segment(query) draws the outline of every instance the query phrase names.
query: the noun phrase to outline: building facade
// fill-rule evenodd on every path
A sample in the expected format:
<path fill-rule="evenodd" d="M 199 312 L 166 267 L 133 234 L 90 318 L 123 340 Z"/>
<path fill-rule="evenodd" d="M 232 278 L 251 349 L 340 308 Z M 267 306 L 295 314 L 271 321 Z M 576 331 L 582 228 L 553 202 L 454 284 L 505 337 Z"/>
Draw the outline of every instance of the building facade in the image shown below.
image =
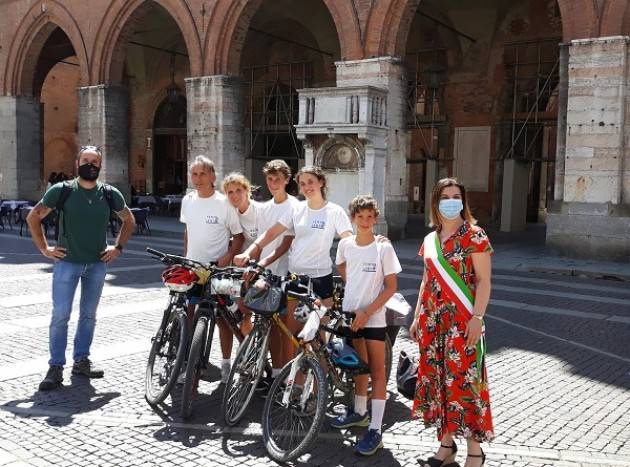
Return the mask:
<path fill-rule="evenodd" d="M 627 260 L 630 256 L 630 149 L 626 149 L 630 127 L 626 122 L 630 13 L 627 0 L 291 0 L 5 0 L 0 3 L 0 198 L 39 199 L 51 172 L 72 172 L 79 145 L 101 145 L 104 156 L 103 177 L 126 193 L 181 194 L 187 187 L 186 163 L 200 153 L 215 161 L 219 177 L 237 169 L 262 184 L 261 167 L 270 158 L 285 158 L 295 170 L 306 163 L 320 164 L 330 174 L 331 199 L 342 204 L 359 192 L 374 193 L 385 209 L 381 229 L 395 239 L 422 220 L 431 186 L 440 176 L 455 175 L 467 185 L 480 223 L 509 232 L 524 229 L 526 222 L 546 222 L 548 246 L 564 254 Z"/>

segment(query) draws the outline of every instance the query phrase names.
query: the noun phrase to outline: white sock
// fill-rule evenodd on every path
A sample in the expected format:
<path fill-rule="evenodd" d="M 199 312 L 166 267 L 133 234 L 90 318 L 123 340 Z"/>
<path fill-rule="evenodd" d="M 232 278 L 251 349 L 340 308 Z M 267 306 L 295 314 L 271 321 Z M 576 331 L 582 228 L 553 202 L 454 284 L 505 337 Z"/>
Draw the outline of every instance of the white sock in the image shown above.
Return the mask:
<path fill-rule="evenodd" d="M 384 412 L 386 400 L 372 399 L 371 404 L 371 419 L 369 429 L 376 429 L 381 434 L 381 428 Z"/>
<path fill-rule="evenodd" d="M 231 359 L 229 358 L 225 359 L 224 357 L 222 360 L 222 368 L 225 367 L 230 367 L 231 365 Z"/>
<path fill-rule="evenodd" d="M 355 395 L 354 404 L 354 412 L 362 416 L 367 412 L 367 396 L 363 396 Z"/>
<path fill-rule="evenodd" d="M 278 377 L 277 376 L 281 371 L 281 369 L 279 368 L 272 368 L 272 378 Z"/>

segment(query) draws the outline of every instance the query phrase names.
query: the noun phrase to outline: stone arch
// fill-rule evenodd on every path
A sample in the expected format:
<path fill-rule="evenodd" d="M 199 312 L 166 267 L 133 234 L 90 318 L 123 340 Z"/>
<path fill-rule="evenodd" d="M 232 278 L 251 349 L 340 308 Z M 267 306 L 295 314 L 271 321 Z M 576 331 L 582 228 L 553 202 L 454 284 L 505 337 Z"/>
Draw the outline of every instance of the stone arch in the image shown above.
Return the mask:
<path fill-rule="evenodd" d="M 78 24 L 66 7 L 56 0 L 50 0 L 45 3 L 38 2 L 25 14 L 10 45 L 4 77 L 4 85 L 3 90 L 5 95 L 32 95 L 36 93 L 34 89 L 34 76 L 40 55 L 47 40 L 56 28 L 61 29 L 70 42 L 78 59 L 80 70 L 81 83 L 86 84 L 90 82 L 88 53 L 84 38 Z"/>
<path fill-rule="evenodd" d="M 199 76 L 202 71 L 203 60 L 199 33 L 191 11 L 185 0 L 155 0 L 151 3 L 144 0 L 115 0 L 108 8 L 97 33 L 97 37 L 93 54 L 92 73 L 98 84 L 120 84 L 122 79 L 122 73 L 125 57 L 125 50 L 129 37 L 137 23 L 142 20 L 144 14 L 156 4 L 165 9 L 178 26 L 186 45 L 189 58 L 191 76 Z"/>
<path fill-rule="evenodd" d="M 223 74 L 238 75 L 240 70 L 241 51 L 242 52 L 250 22 L 264 0 L 249 0 L 245 2 L 238 2 L 224 1 L 213 15 L 206 36 L 206 42 L 204 47 L 206 60 L 204 70 L 206 75 Z M 350 2 L 339 2 L 335 0 L 322 0 L 329 12 L 333 20 L 339 40 L 342 60 L 360 59 L 363 55 L 359 22 Z"/>
<path fill-rule="evenodd" d="M 628 3 L 609 0 L 604 7 L 601 20 L 601 36 L 605 36 L 626 35 L 630 33 L 630 9 Z"/>
<path fill-rule="evenodd" d="M 389 55 L 404 56 L 406 43 L 413 19 L 421 0 L 391 0 L 377 3 L 368 23 L 367 33 L 365 42 L 366 56 L 384 56 Z M 599 16 L 594 4 L 591 0 L 557 0 L 562 19 L 563 38 L 566 42 L 572 39 L 599 36 Z M 606 6 L 604 14 L 608 12 L 609 16 L 618 15 L 615 19 L 620 22 L 623 15 L 616 12 L 625 2 L 609 2 Z M 616 27 L 611 20 L 609 28 Z"/>

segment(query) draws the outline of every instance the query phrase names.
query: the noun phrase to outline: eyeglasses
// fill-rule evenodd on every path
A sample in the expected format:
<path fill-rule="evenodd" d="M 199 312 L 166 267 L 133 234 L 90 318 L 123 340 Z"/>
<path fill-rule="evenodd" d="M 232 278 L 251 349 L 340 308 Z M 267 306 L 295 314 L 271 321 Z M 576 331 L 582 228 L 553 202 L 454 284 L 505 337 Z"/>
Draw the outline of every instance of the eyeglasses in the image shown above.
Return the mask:
<path fill-rule="evenodd" d="M 79 156 L 84 152 L 92 152 L 96 153 L 99 157 L 102 157 L 102 152 L 100 148 L 100 147 L 92 145 L 89 145 L 85 146 L 81 146 L 80 150 L 79 151 Z"/>

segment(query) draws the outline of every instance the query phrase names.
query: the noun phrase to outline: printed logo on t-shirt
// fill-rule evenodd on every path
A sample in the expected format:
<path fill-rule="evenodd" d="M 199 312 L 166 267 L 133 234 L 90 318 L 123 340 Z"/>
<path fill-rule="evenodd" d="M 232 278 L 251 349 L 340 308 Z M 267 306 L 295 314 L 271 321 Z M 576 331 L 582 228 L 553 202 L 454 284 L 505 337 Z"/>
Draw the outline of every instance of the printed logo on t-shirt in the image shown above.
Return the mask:
<path fill-rule="evenodd" d="M 248 233 L 251 238 L 255 238 L 258 237 L 258 228 L 250 228 L 252 229 L 248 229 Z"/>
<path fill-rule="evenodd" d="M 362 268 L 362 272 L 375 273 L 377 268 L 377 264 L 376 263 L 368 262 L 364 262 Z"/>
<path fill-rule="evenodd" d="M 324 220 L 320 220 L 316 219 L 312 221 L 311 226 L 312 229 L 319 229 L 323 230 L 325 229 L 326 221 Z"/>
<path fill-rule="evenodd" d="M 206 223 L 211 225 L 215 225 L 219 223 L 219 218 L 218 216 L 208 215 L 206 219 Z"/>

